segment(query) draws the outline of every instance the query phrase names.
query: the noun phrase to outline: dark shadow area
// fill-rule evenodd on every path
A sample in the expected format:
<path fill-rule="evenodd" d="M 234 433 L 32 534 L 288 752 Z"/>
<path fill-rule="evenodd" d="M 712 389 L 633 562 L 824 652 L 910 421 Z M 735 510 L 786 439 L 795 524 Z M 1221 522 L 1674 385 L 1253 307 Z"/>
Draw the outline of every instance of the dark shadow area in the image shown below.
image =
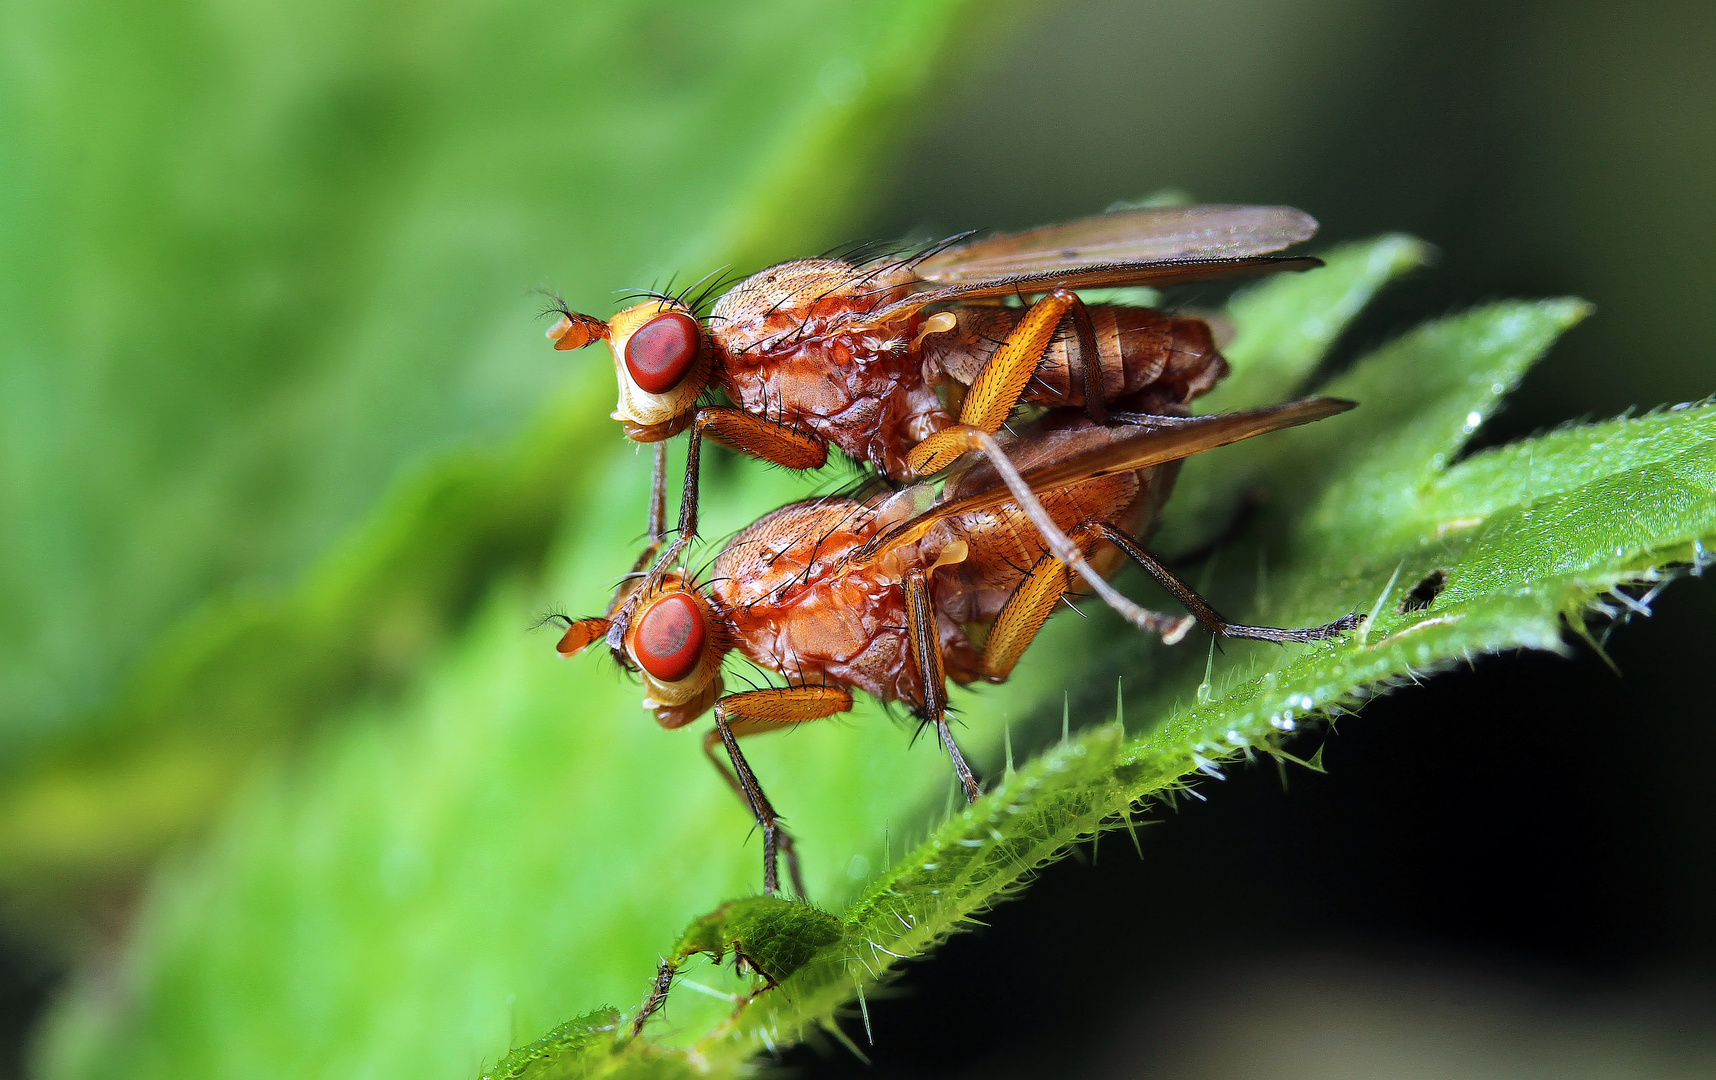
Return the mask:
<path fill-rule="evenodd" d="M 23 1066 L 33 1022 L 47 1006 L 59 974 L 58 967 L 28 942 L 0 939 L 0 1080 L 8 1080 L 25 1075 Z"/>

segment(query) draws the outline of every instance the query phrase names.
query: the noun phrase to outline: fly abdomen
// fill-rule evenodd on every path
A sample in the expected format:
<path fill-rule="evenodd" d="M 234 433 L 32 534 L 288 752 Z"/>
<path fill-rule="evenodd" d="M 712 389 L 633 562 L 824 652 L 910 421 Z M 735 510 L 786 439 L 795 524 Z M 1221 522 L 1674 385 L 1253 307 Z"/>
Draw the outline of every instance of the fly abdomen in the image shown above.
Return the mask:
<path fill-rule="evenodd" d="M 1228 370 L 1207 324 L 1202 319 L 1172 316 L 1153 309 L 1119 305 L 1092 305 L 1087 307 L 1091 320 L 1106 403 L 1153 412 L 1189 401 L 1213 386 Z M 925 360 L 958 382 L 969 386 L 1023 316 L 1026 308 L 968 305 L 954 310 L 957 321 L 953 331 L 927 336 L 924 342 Z M 1068 323 L 1051 342 L 1024 393 L 1024 401 L 1042 405 L 1083 407 L 1083 381 L 1075 360 L 1079 338 Z"/>

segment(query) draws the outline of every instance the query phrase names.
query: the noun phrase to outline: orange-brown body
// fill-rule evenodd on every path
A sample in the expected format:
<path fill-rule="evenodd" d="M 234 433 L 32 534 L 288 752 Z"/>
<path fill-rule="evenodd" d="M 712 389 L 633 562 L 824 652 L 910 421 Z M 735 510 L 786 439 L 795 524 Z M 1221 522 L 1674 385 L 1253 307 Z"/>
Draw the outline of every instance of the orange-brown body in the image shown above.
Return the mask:
<path fill-rule="evenodd" d="M 894 479 L 911 479 L 907 453 L 929 436 L 954 424 L 957 399 L 1022 319 L 1026 309 L 989 302 L 958 303 L 933 315 L 907 302 L 919 278 L 903 266 L 883 272 L 830 258 L 784 263 L 747 278 L 717 301 L 708 322 L 714 379 L 742 410 L 816 435 Z M 1090 310 L 1105 404 L 1127 410 L 1177 414 L 1228 372 L 1205 323 L 1144 308 L 1093 304 Z M 1045 406 L 1083 406 L 1083 388 L 1073 368 L 1071 339 L 1052 341 L 1023 397 Z"/>
<path fill-rule="evenodd" d="M 680 728 L 713 709 L 715 723 L 703 749 L 756 816 L 764 841 L 764 893 L 777 889 L 776 853 L 786 852 L 796 888 L 803 893 L 791 840 L 737 745 L 741 738 L 848 712 L 859 689 L 884 702 L 903 703 L 937 732 L 969 801 L 982 793 L 949 728 L 946 682 L 1004 681 L 1069 590 L 1079 580 L 1140 628 L 1173 643 L 1195 622 L 1218 635 L 1280 642 L 1320 640 L 1353 628 L 1357 615 L 1302 629 L 1248 626 L 1227 621 L 1140 545 L 1171 491 L 1181 459 L 1191 454 L 1337 414 L 1353 403 L 1320 398 L 1214 416 L 1127 426 L 1102 426 L 1070 409 L 1051 410 L 1021 437 L 1004 444 L 980 429 L 947 429 L 955 448 L 982 449 L 981 459 L 968 455 L 938 494 L 927 483 L 864 500 L 841 496 L 795 503 L 766 516 L 728 542 L 701 583 L 677 571 L 637 575 L 602 615 L 568 622 L 558 650 L 572 656 L 605 638 L 618 662 L 642 676 L 646 706 L 664 728 Z M 1106 582 L 1124 558 L 1140 566 L 1189 611 L 1181 620 L 1139 608 Z M 727 693 L 722 682 L 723 661 L 735 648 L 757 665 L 781 676 L 786 685 Z M 968 630 L 988 627 L 978 649 Z M 715 754 L 723 748 L 731 770 Z"/>
<path fill-rule="evenodd" d="M 791 504 L 762 518 L 732 539 L 714 562 L 706 592 L 726 626 L 729 641 L 754 662 L 797 683 L 826 684 L 862 690 L 876 698 L 920 709 L 925 700 L 920 664 L 913 663 L 901 582 L 912 567 L 934 567 L 930 588 L 945 675 L 962 685 L 980 678 L 979 657 L 966 628 L 989 624 L 1048 547 L 1042 536 L 1013 504 L 955 515 L 937 522 L 923 537 L 870 558 L 860 550 L 890 526 L 924 508 L 928 490 L 919 487 L 869 501 L 834 496 Z M 1041 495 L 1041 501 L 1060 527 L 1068 530 L 1089 519 L 1109 520 L 1135 533 L 1146 532 L 1172 488 L 1177 461 L 1129 473 L 1105 476 Z M 1033 436 L 1016 458 L 1023 469 L 1063 456 L 1109 437 L 1105 429 L 1081 428 Z M 981 466 L 949 484 L 944 501 L 995 483 L 994 476 Z M 1122 556 L 1111 549 L 1092 561 L 1101 574 L 1112 573 Z M 685 722 L 673 711 L 670 723 Z"/>
<path fill-rule="evenodd" d="M 1171 316 L 1155 309 L 1096 303 L 1088 307 L 1096 340 L 1104 402 L 1115 408 L 1135 412 L 1180 414 L 1184 405 L 1209 390 L 1228 373 L 1229 366 L 1219 352 L 1209 325 L 1201 319 Z M 944 372 L 952 380 L 968 386 L 1026 313 L 1024 308 L 968 304 L 953 310 L 958 322 L 954 332 L 924 339 L 925 368 Z M 1051 343 L 1026 390 L 1024 399 L 1036 405 L 1084 407 L 1083 386 L 1073 366 L 1071 337 L 1061 337 Z"/>
<path fill-rule="evenodd" d="M 613 415 L 631 440 L 657 444 L 650 506 L 649 586 L 632 593 L 649 596 L 697 535 L 697 485 L 702 440 L 707 436 L 754 457 L 794 470 L 821 468 L 831 444 L 894 481 L 924 480 L 976 450 L 987 457 L 1001 451 L 994 441 L 1020 404 L 1082 410 L 1094 422 L 1157 428 L 1163 416 L 1184 419 L 1192 402 L 1228 371 L 1207 325 L 1143 308 L 1085 303 L 1078 290 L 1170 286 L 1316 267 L 1318 260 L 1271 254 L 1314 235 L 1317 223 L 1293 207 L 1130 207 L 1074 222 L 971 240 L 967 234 L 901 257 L 792 260 L 749 276 L 719 298 L 707 316 L 696 313 L 719 285 L 690 297 L 655 293 L 604 321 L 556 303 L 560 317 L 547 332 L 557 349 L 577 349 L 605 339 L 615 364 L 619 395 Z M 680 516 L 672 543 L 666 542 L 666 440 L 682 432 L 689 436 Z M 1141 627 L 1155 620 L 1098 580 L 1103 599 Z M 1028 490 L 1018 495 L 1040 527 L 1054 529 Z M 610 621 L 609 648 L 622 653 L 625 618 Z M 705 400 L 708 390 L 722 390 L 732 407 Z"/>

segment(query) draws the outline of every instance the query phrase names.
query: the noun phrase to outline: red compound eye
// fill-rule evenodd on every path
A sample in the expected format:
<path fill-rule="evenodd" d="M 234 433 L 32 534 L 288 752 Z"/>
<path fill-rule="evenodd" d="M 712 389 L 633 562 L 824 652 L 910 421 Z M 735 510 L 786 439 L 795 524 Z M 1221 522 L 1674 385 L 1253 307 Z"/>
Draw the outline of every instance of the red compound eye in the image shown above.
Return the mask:
<path fill-rule="evenodd" d="M 707 635 L 703 614 L 694 600 L 686 593 L 672 593 L 655 602 L 642 614 L 633 642 L 638 661 L 651 676 L 664 683 L 677 682 L 691 675 L 700 664 Z"/>
<path fill-rule="evenodd" d="M 700 329 L 695 319 L 682 312 L 666 312 L 648 321 L 632 334 L 625 345 L 625 364 L 633 379 L 640 388 L 651 394 L 661 394 L 672 390 L 682 381 L 698 354 L 701 338 Z"/>

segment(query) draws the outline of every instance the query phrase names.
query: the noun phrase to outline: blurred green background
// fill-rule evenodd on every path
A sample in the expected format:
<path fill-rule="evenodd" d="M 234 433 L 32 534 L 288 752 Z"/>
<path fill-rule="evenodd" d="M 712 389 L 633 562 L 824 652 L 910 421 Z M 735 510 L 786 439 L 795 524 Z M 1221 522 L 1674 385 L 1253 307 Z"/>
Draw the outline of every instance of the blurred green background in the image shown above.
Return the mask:
<path fill-rule="evenodd" d="M 848 239 L 1027 225 L 1097 212 L 1112 201 L 1172 186 L 1208 201 L 1290 202 L 1318 216 L 1327 242 L 1403 229 L 1439 245 L 1441 262 L 1382 297 L 1339 350 L 1347 358 L 1413 322 L 1495 296 L 1580 294 L 1598 305 L 1482 437 L 1495 441 L 1563 420 L 1697 398 L 1715 389 L 1716 13 L 1708 4 L 1074 3 L 1029 5 L 620 3 L 549 9 L 501 1 L 296 6 L 21 2 L 0 10 L 0 794 L 8 1069 L 67 970 L 102 971 L 125 941 L 138 882 L 166 843 L 192 850 L 257 755 L 290 759 L 307 729 L 354 701 L 387 701 L 413 681 L 501 581 L 528 591 L 552 549 L 595 533 L 559 510 L 644 466 L 617 450 L 605 357 L 551 353 L 539 338 L 537 285 L 601 313 L 615 290 L 818 250 Z M 1217 807 L 1158 829 L 1146 857 L 1059 868 L 983 935 L 957 942 L 879 1013 L 878 1065 L 896 1073 L 1023 1070 L 1050 1059 L 1126 1074 L 1155 1063 L 1179 1076 L 1200 1040 L 1278 1022 L 1259 996 L 1307 1001 L 1319 977 L 1513 1004 L 1532 1039 L 1594 1015 L 1592 1054 L 1690 1061 L 1694 1023 L 1631 1023 L 1633 1014 L 1706 1018 L 1716 938 L 1716 835 L 1707 781 L 1716 751 L 1703 659 L 1716 626 L 1716 594 L 1688 584 L 1614 639 L 1620 683 L 1595 659 L 1494 661 L 1418 697 L 1378 703 L 1329 745 L 1333 776 L 1295 780 L 1291 799 L 1260 769 Z M 1179 1034 L 1146 1016 L 1165 988 L 1124 978 L 1142 893 L 1168 879 L 1191 910 L 1222 911 L 1223 897 L 1281 895 L 1279 923 L 1221 927 L 1174 961 L 1208 1002 Z M 1347 1042 L 1380 1048 L 1471 1037 L 1458 1012 L 1428 1037 L 1411 1014 L 1356 1025 Z M 1482 734 L 1503 723 L 1567 744 L 1531 763 L 1489 760 Z M 1009 987 L 982 966 L 989 955 L 1041 956 L 1041 986 Z M 1543 830 L 1477 853 L 1488 825 L 1523 807 Z M 1567 1074 L 1511 1041 L 1496 1072 Z M 1294 1074 L 1265 1055 L 1208 1075 Z M 1415 708 L 1435 737 L 1387 743 Z M 1350 787 L 1382 762 L 1396 780 L 1386 791 Z M 795 1064 L 835 1072 L 851 1064 L 806 1053 Z M 1079 944 L 1041 928 L 1086 921 Z"/>

